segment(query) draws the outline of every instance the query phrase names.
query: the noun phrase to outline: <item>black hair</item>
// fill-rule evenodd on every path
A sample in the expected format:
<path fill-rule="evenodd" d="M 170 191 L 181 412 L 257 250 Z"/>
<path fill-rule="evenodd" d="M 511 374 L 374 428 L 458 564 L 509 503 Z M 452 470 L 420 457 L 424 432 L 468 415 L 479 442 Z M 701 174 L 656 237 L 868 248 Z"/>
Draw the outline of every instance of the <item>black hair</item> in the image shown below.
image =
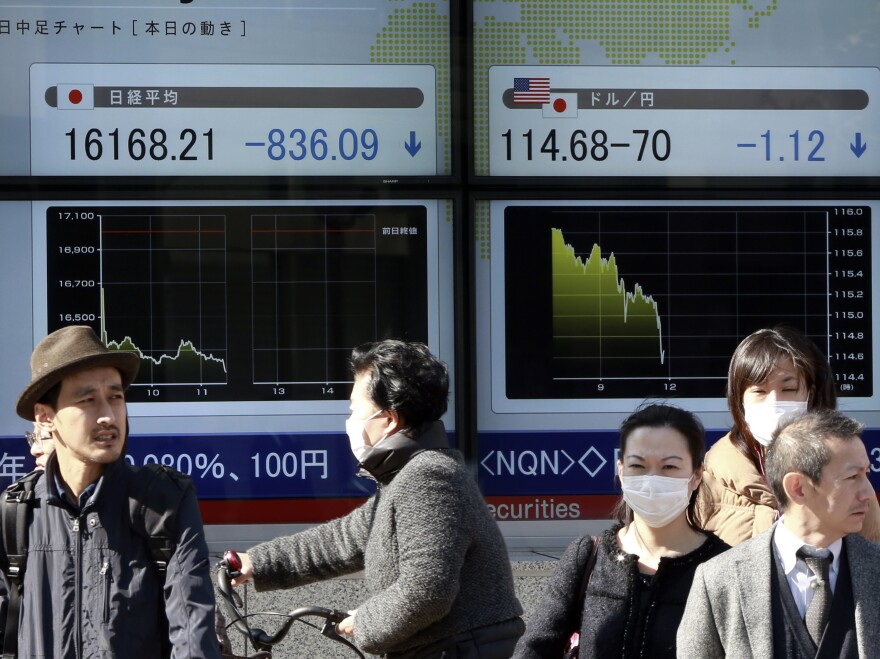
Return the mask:
<path fill-rule="evenodd" d="M 705 453 L 705 432 L 703 424 L 693 413 L 672 405 L 657 403 L 647 403 L 640 406 L 621 423 L 620 430 L 619 454 L 621 461 L 626 451 L 627 441 L 632 432 L 640 428 L 670 428 L 681 434 L 685 439 L 692 462 L 692 469 L 695 471 L 702 465 Z M 621 522 L 626 524 L 632 521 L 633 513 L 622 497 L 618 502 L 612 514 Z M 696 490 L 692 493 L 687 512 L 688 522 L 694 527 L 694 510 L 696 503 Z"/>
<path fill-rule="evenodd" d="M 447 411 L 449 382 L 447 366 L 433 355 L 424 343 L 384 340 L 378 342 L 363 344 L 353 349 L 350 361 L 352 373 L 356 376 L 367 375 L 366 393 L 376 406 L 384 410 L 393 410 L 400 414 L 405 431 L 416 432 L 420 426 L 437 420 Z"/>

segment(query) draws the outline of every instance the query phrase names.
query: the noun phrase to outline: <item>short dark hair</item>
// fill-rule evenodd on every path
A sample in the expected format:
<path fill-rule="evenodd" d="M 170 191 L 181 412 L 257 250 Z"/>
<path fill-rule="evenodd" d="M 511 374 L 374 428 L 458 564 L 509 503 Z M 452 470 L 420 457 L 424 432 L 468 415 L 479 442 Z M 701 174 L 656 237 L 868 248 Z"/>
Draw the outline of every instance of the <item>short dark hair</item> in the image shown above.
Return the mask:
<path fill-rule="evenodd" d="M 820 483 L 823 469 L 833 458 L 829 440 L 848 441 L 860 437 L 864 428 L 863 424 L 835 410 L 820 409 L 783 419 L 773 435 L 773 440 L 766 453 L 765 460 L 766 476 L 781 509 L 785 510 L 790 502 L 783 486 L 783 480 L 786 474 L 794 472 L 802 473 L 814 483 Z"/>
<path fill-rule="evenodd" d="M 60 394 L 62 381 L 60 380 L 50 388 L 37 402 L 49 406 L 52 410 L 57 411 L 57 405 Z"/>
<path fill-rule="evenodd" d="M 833 373 L 826 356 L 812 340 L 794 328 L 784 325 L 779 325 L 772 328 L 758 330 L 743 339 L 734 352 L 729 365 L 727 388 L 728 407 L 732 417 L 731 442 L 759 468 L 758 460 L 759 446 L 748 430 L 743 403 L 743 396 L 748 387 L 764 381 L 770 375 L 780 357 L 789 357 L 810 395 L 808 401 L 809 409 L 836 409 L 836 391 Z"/>
<path fill-rule="evenodd" d="M 415 431 L 422 425 L 438 420 L 447 410 L 449 381 L 447 366 L 433 355 L 424 343 L 386 340 L 357 346 L 352 352 L 350 364 L 354 376 L 367 375 L 366 393 L 379 409 L 397 411 L 403 419 L 406 430 Z"/>
<path fill-rule="evenodd" d="M 694 471 L 702 465 L 705 453 L 705 432 L 703 424 L 694 414 L 676 406 L 663 403 L 645 403 L 638 408 L 623 421 L 620 427 L 619 453 L 621 460 L 625 452 L 628 439 L 632 432 L 640 428 L 673 428 L 685 438 L 692 461 L 692 467 Z M 629 523 L 632 519 L 632 512 L 621 497 L 612 514 L 622 523 Z M 691 524 L 694 518 L 693 511 L 696 500 L 696 490 L 692 495 L 688 508 L 688 519 Z"/>

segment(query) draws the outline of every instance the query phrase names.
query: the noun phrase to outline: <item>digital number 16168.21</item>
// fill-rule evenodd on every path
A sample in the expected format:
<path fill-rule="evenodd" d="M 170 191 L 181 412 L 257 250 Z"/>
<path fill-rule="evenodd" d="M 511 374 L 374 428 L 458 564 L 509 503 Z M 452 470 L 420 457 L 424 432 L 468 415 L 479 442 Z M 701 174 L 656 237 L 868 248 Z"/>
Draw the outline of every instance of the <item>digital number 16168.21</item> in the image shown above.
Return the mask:
<path fill-rule="evenodd" d="M 69 157 L 72 162 L 83 154 L 88 160 L 97 161 L 106 158 L 114 160 L 125 158 L 136 161 L 144 160 L 161 161 L 166 160 L 195 161 L 200 159 L 213 160 L 213 128 L 201 133 L 191 128 L 181 130 L 178 137 L 169 137 L 165 129 L 157 128 L 148 131 L 138 128 L 132 129 L 126 133 L 116 128 L 106 133 L 97 128 L 91 128 L 80 134 L 73 128 L 65 134 L 69 139 Z"/>

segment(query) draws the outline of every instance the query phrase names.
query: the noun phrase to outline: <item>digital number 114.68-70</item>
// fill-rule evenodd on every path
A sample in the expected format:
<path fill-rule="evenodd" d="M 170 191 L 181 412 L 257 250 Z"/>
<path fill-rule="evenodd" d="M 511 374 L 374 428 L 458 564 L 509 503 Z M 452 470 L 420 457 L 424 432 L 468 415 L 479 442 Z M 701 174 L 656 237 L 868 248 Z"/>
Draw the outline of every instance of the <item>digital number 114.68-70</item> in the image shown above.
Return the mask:
<path fill-rule="evenodd" d="M 528 162 L 536 158 L 548 158 L 552 161 L 566 161 L 571 160 L 577 162 L 588 160 L 599 162 L 606 160 L 614 150 L 637 149 L 636 162 L 652 158 L 657 161 L 666 161 L 671 153 L 671 138 L 666 130 L 635 129 L 631 131 L 632 136 L 619 140 L 613 140 L 605 130 L 597 129 L 590 132 L 580 129 L 573 130 L 569 136 L 565 131 L 550 130 L 543 136 L 530 129 L 520 135 L 521 140 L 513 141 L 518 138 L 509 129 L 501 134 L 505 141 L 505 154 L 508 161 L 524 157 Z"/>

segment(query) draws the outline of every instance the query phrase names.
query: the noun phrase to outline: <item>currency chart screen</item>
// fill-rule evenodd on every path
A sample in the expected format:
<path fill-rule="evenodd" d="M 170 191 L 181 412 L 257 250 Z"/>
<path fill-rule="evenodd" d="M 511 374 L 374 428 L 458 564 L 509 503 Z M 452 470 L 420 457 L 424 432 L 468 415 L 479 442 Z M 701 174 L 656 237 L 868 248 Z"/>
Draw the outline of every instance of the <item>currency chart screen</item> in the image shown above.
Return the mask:
<path fill-rule="evenodd" d="M 508 205 L 492 234 L 501 252 L 493 251 L 503 299 L 503 328 L 504 395 L 508 399 L 635 399 L 651 397 L 724 398 L 729 357 L 741 338 L 757 329 L 781 323 L 804 329 L 834 360 L 839 396 L 868 397 L 873 395 L 871 321 L 871 207 L 867 205 L 745 205 L 729 204 L 678 206 Z"/>

